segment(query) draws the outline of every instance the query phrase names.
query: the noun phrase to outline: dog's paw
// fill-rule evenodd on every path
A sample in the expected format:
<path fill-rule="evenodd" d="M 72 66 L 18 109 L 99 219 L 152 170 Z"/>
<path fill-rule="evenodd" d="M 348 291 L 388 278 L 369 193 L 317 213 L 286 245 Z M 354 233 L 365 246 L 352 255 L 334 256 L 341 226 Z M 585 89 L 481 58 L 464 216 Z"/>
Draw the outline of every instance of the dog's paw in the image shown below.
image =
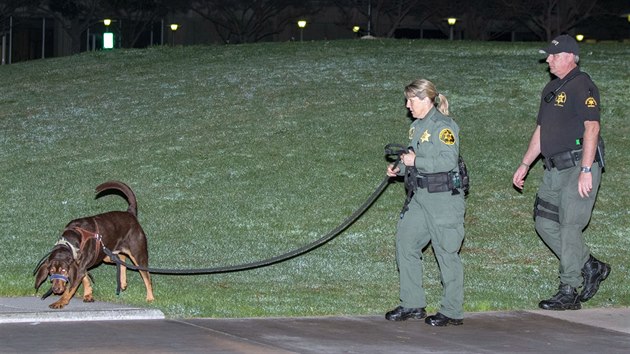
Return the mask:
<path fill-rule="evenodd" d="M 54 309 L 61 309 L 65 307 L 67 303 L 64 303 L 60 301 L 58 301 L 49 305 L 49 308 Z"/>
<path fill-rule="evenodd" d="M 95 301 L 95 300 L 91 294 L 87 295 L 86 294 L 83 298 L 83 302 L 85 302 L 90 303 Z"/>

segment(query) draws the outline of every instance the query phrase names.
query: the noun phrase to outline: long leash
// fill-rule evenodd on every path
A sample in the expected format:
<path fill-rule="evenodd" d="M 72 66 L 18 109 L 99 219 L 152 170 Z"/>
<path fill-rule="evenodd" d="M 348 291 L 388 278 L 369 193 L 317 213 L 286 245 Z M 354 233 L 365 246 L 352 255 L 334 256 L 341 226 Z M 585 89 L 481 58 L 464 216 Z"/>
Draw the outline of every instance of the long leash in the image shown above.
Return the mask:
<path fill-rule="evenodd" d="M 119 273 L 121 265 L 136 271 L 146 271 L 154 274 L 177 275 L 191 275 L 214 274 L 234 272 L 242 271 L 265 267 L 279 263 L 309 252 L 332 240 L 340 234 L 357 220 L 378 198 L 384 191 L 390 183 L 390 178 L 386 177 L 375 190 L 361 206 L 338 226 L 319 239 L 302 247 L 280 255 L 259 261 L 228 266 L 210 268 L 190 269 L 171 269 L 144 267 L 133 265 L 121 260 L 117 255 L 112 252 L 103 245 L 102 249 L 116 265 Z M 117 290 L 117 295 L 120 290 L 120 284 Z"/>
<path fill-rule="evenodd" d="M 120 294 L 121 288 L 120 279 L 121 269 L 122 265 L 129 269 L 137 271 L 146 271 L 154 274 L 173 275 L 197 275 L 214 274 L 236 272 L 265 267 L 280 263 L 307 253 L 321 246 L 330 241 L 339 235 L 356 221 L 362 214 L 366 212 L 369 208 L 380 196 L 392 181 L 391 177 L 385 177 L 381 183 L 362 205 L 339 225 L 318 240 L 304 246 L 277 256 L 254 262 L 222 267 L 191 269 L 172 269 L 143 267 L 134 265 L 121 260 L 117 254 L 115 254 L 105 246 L 100 238 L 96 238 L 101 245 L 103 251 L 117 267 L 117 286 L 116 295 Z M 385 156 L 395 155 L 393 166 L 398 164 L 403 153 L 407 152 L 407 148 L 401 145 L 395 144 L 389 144 L 385 146 Z M 52 287 L 44 296 L 43 299 L 52 293 Z M 41 264 L 46 256 L 38 263 Z"/>
<path fill-rule="evenodd" d="M 153 274 L 172 275 L 203 275 L 236 272 L 265 267 L 286 261 L 309 252 L 319 247 L 335 238 L 356 221 L 381 195 L 390 183 L 390 178 L 386 176 L 377 188 L 359 208 L 339 225 L 321 238 L 311 243 L 304 246 L 283 254 L 256 262 L 246 263 L 236 265 L 210 268 L 188 269 L 174 269 L 143 267 L 128 263 L 122 260 L 104 245 L 101 238 L 96 239 L 101 244 L 101 248 L 104 252 L 116 266 L 117 274 L 117 284 L 116 295 L 120 294 L 121 290 L 120 277 L 122 265 L 134 271 L 146 271 Z M 52 288 L 41 298 L 43 299 L 52 294 Z M 40 263 L 47 257 L 45 256 Z"/>

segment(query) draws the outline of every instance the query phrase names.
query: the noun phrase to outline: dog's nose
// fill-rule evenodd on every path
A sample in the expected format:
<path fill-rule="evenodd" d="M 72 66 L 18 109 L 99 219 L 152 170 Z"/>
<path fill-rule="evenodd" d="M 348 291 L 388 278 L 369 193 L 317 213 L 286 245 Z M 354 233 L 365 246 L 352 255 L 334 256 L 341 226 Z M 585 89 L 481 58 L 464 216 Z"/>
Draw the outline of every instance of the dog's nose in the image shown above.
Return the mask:
<path fill-rule="evenodd" d="M 60 281 L 53 281 L 52 288 L 52 290 L 55 295 L 59 295 L 63 293 L 65 290 L 65 283 Z"/>

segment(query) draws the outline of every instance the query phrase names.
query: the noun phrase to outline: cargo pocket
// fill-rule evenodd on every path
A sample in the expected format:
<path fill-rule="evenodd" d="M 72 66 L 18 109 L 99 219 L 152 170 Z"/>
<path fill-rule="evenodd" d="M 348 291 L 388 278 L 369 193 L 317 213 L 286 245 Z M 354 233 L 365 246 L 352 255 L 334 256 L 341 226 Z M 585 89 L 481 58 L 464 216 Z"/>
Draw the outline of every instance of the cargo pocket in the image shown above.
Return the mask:
<path fill-rule="evenodd" d="M 454 253 L 458 251 L 461 247 L 464 237 L 464 224 L 451 224 L 449 225 L 444 225 L 440 227 L 441 236 L 439 238 L 439 244 L 441 248 L 445 251 L 449 253 Z"/>

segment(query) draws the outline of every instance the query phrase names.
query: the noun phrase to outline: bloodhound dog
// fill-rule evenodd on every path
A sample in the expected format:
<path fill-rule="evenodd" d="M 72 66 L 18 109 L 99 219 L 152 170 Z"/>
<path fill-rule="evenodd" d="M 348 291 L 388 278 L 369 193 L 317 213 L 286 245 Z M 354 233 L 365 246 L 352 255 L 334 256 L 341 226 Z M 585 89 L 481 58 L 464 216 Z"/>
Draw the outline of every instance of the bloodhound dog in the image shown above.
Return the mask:
<path fill-rule="evenodd" d="M 137 204 L 135 195 L 129 186 L 119 181 L 108 181 L 96 187 L 96 199 L 103 195 L 115 193 L 124 196 L 128 203 L 128 211 L 112 211 L 92 216 L 72 220 L 67 224 L 60 237 L 47 256 L 42 259 L 34 270 L 36 291 L 48 277 L 51 282 L 51 288 L 42 300 L 51 294 L 60 295 L 60 299 L 48 306 L 54 309 L 60 309 L 66 306 L 74 295 L 80 285 L 83 284 L 83 302 L 93 302 L 92 288 L 88 271 L 104 262 L 113 263 L 112 259 L 103 251 L 104 246 L 124 262 L 127 257 L 138 267 L 148 268 L 148 259 L 147 238 L 137 219 Z M 146 288 L 146 299 L 149 303 L 154 300 L 152 286 L 149 272 L 141 270 L 139 272 Z M 119 281 L 122 290 L 127 289 L 126 267 L 121 265 Z"/>

